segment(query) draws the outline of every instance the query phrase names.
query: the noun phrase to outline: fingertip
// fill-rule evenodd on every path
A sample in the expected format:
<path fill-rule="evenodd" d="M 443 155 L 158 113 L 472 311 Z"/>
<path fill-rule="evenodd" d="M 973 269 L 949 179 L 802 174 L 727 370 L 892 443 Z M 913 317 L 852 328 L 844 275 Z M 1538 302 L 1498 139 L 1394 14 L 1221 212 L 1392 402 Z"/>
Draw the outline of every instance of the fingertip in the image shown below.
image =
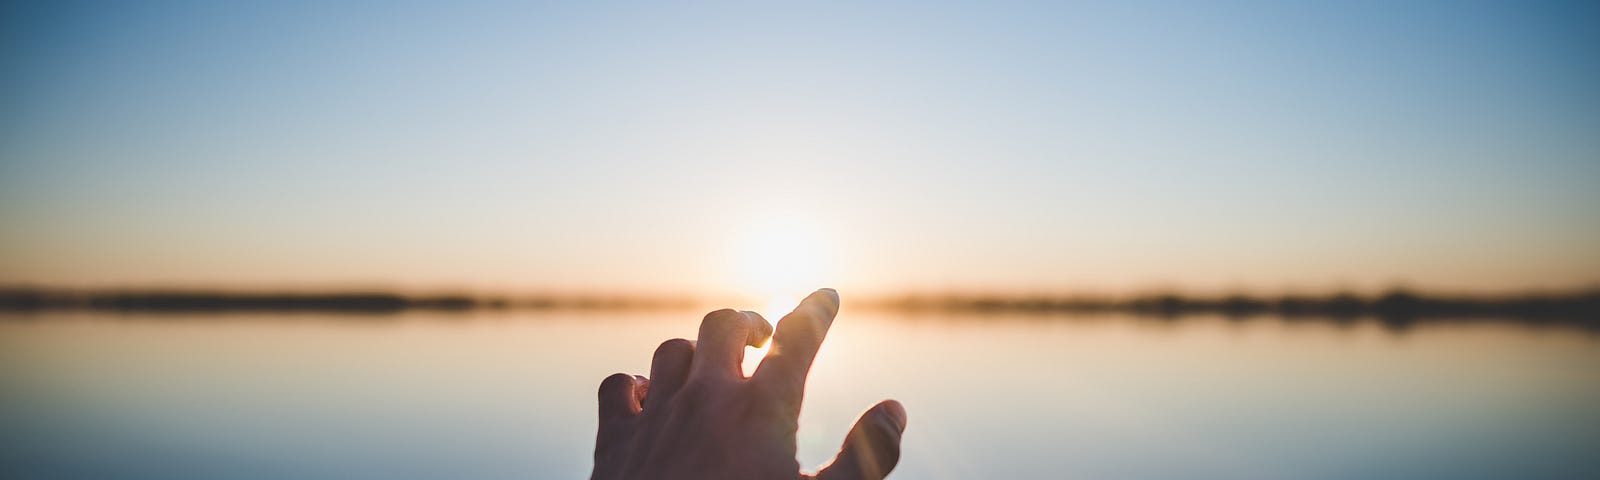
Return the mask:
<path fill-rule="evenodd" d="M 817 316 L 830 321 L 836 316 L 840 308 L 840 299 L 836 291 L 830 288 L 823 288 L 815 291 L 806 297 L 796 309 L 797 312 L 805 308 L 813 309 L 813 313 Z"/>
<path fill-rule="evenodd" d="M 695 347 L 695 341 L 681 338 L 673 338 L 665 341 L 659 344 L 652 358 L 654 362 L 660 362 L 664 359 L 679 358 L 688 358 L 692 357 Z"/>
<path fill-rule="evenodd" d="M 633 374 L 617 373 L 609 376 L 602 380 L 597 392 L 598 401 L 601 418 L 621 417 L 629 415 L 637 411 L 638 396 L 640 384 Z"/>
<path fill-rule="evenodd" d="M 636 379 L 634 375 L 623 373 L 615 373 L 606 377 L 601 383 L 599 390 L 600 394 L 604 395 L 610 392 L 629 389 L 633 388 Z"/>
<path fill-rule="evenodd" d="M 880 480 L 889 474 L 897 464 L 900 458 L 902 436 L 906 421 L 905 409 L 897 400 L 884 400 L 865 411 L 852 427 L 841 447 L 841 451 L 830 464 L 822 468 L 815 477 L 820 480 Z"/>
<path fill-rule="evenodd" d="M 889 399 L 881 402 L 873 407 L 882 417 L 890 421 L 897 431 L 904 432 L 908 421 L 908 416 L 903 404 L 893 399 Z"/>
<path fill-rule="evenodd" d="M 840 297 L 837 291 L 832 288 L 820 288 L 811 295 L 816 296 L 821 296 L 828 300 L 836 309 L 840 302 Z"/>
<path fill-rule="evenodd" d="M 747 344 L 751 347 L 760 348 L 770 339 L 774 331 L 774 326 L 761 315 L 753 311 L 741 311 L 744 315 L 750 319 L 752 328 L 747 339 Z"/>
<path fill-rule="evenodd" d="M 652 359 L 649 384 L 644 395 L 647 405 L 661 405 L 673 396 L 681 387 L 689 374 L 694 356 L 695 342 L 687 339 L 677 338 L 664 341 L 658 347 Z"/>

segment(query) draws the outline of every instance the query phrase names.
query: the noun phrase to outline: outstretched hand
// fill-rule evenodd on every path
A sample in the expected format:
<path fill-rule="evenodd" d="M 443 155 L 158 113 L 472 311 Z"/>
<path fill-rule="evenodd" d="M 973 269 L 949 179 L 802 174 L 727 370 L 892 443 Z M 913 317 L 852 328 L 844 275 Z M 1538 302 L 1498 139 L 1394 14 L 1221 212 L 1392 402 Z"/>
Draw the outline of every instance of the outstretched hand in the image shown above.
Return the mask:
<path fill-rule="evenodd" d="M 705 315 L 696 342 L 676 338 L 662 343 L 655 352 L 649 378 L 619 373 L 605 378 L 599 389 L 599 422 L 592 479 L 759 479 L 876 480 L 885 477 L 898 461 L 900 441 L 907 417 L 900 403 L 887 399 L 864 412 L 848 434 L 838 455 L 813 476 L 801 473 L 795 457 L 798 422 L 806 378 L 818 350 L 839 308 L 839 297 L 832 289 L 819 289 L 779 322 L 777 331 L 759 314 L 725 309 Z M 774 344 L 753 375 L 745 379 L 741 370 L 745 345 L 759 347 L 770 338 Z"/>

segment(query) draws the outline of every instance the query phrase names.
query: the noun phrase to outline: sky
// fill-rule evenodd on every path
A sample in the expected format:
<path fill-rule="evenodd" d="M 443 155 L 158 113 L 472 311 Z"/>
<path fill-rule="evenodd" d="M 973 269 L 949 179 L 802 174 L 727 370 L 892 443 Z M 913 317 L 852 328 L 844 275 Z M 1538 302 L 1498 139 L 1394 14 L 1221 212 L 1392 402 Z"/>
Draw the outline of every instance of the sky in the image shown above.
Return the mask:
<path fill-rule="evenodd" d="M 0 9 L 0 284 L 71 287 L 382 288 L 753 294 L 834 286 L 847 293 L 944 292 L 1316 291 L 1394 287 L 1472 293 L 1600 286 L 1600 10 L 1593 2 L 773 2 L 434 2 L 285 2 L 6 2 Z"/>

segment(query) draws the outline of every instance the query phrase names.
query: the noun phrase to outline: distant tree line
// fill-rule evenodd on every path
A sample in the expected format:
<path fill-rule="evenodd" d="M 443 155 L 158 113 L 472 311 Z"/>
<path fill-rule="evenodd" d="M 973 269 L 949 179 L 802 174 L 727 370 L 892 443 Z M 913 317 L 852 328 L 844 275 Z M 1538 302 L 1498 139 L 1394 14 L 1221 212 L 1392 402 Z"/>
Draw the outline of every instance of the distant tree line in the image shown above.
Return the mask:
<path fill-rule="evenodd" d="M 1411 319 L 1496 317 L 1522 319 L 1576 321 L 1600 325 L 1600 290 L 1565 294 L 1533 294 L 1497 297 L 1443 296 L 1427 296 L 1404 290 L 1395 290 L 1380 295 L 1370 296 L 1342 293 L 1321 296 L 1289 295 L 1274 297 L 1235 295 L 1215 297 L 1196 297 L 1173 294 L 1156 294 L 1123 298 L 1071 296 L 1054 297 L 1046 296 L 1018 297 L 906 296 L 873 302 L 872 306 L 884 309 L 918 311 L 1015 312 L 1116 312 L 1169 317 L 1203 314 L 1243 317 L 1262 315 L 1338 318 L 1374 317 L 1394 321 Z"/>
<path fill-rule="evenodd" d="M 1273 297 L 1238 295 L 1207 297 L 1161 294 L 1127 297 L 1049 296 L 1012 297 L 944 295 L 940 296 L 916 295 L 851 301 L 855 307 L 908 312 L 935 311 L 980 313 L 995 312 L 1110 312 L 1161 317 L 1197 315 L 1220 315 L 1231 317 L 1270 315 L 1288 318 L 1321 318 L 1338 319 L 1370 317 L 1398 323 L 1422 319 L 1504 318 L 1538 322 L 1576 323 L 1600 327 L 1600 290 L 1565 294 L 1535 294 L 1495 297 L 1421 295 L 1402 289 L 1367 297 L 1345 293 L 1318 296 L 1292 295 Z M 557 295 L 537 296 L 405 295 L 393 293 L 354 292 L 332 293 L 256 293 L 189 291 L 95 291 L 85 292 L 22 288 L 0 289 L 0 311 L 79 310 L 179 312 L 262 311 L 300 311 L 382 313 L 412 310 L 457 311 L 484 309 L 590 309 L 601 310 L 690 308 L 703 304 L 691 298 Z"/>
<path fill-rule="evenodd" d="M 0 310 L 18 311 L 76 309 L 120 311 L 195 312 L 218 311 L 306 311 L 372 313 L 398 312 L 408 310 L 458 310 L 527 308 L 548 309 L 626 309 L 686 307 L 694 303 L 686 299 L 589 296 L 508 297 L 479 297 L 467 295 L 429 295 L 413 296 L 391 293 L 348 292 L 336 293 L 254 293 L 187 291 L 143 291 L 79 292 L 33 289 L 0 289 Z"/>

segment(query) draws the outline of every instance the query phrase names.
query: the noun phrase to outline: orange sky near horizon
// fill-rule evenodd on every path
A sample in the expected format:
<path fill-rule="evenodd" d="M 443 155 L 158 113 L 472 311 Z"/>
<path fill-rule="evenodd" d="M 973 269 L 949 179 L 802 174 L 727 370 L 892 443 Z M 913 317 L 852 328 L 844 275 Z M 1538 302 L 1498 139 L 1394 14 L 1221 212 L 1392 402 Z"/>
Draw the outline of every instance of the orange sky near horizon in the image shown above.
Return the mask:
<path fill-rule="evenodd" d="M 774 298 L 832 285 L 849 296 L 909 292 L 1048 293 L 1374 291 L 1399 286 L 1427 291 L 1487 293 L 1596 288 L 1600 276 L 1600 54 L 1593 7 L 1564 12 L 1502 4 L 1438 6 L 1276 5 L 1002 5 L 640 5 L 620 9 L 594 5 L 274 5 L 16 6 L 0 20 L 0 190 L 0 285 L 278 289 L 361 288 L 495 292 L 609 292 Z"/>

